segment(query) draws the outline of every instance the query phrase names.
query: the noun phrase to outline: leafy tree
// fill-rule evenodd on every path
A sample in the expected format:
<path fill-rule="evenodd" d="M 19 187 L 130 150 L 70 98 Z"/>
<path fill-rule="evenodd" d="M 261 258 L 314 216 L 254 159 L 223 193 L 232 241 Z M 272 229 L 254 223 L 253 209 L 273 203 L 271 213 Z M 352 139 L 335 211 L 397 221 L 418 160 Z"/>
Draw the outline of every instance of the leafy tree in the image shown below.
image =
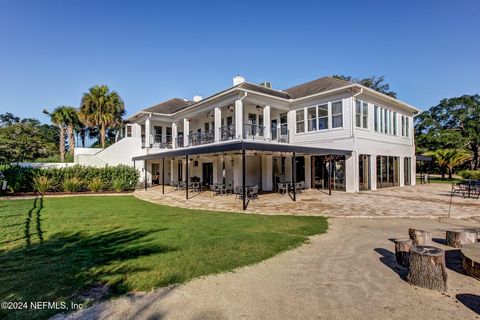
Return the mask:
<path fill-rule="evenodd" d="M 81 102 L 80 113 L 79 112 L 80 119 L 87 127 L 98 127 L 100 131 L 102 148 L 105 148 L 105 141 L 107 129 L 121 124 L 122 118 L 125 113 L 124 103 L 120 96 L 114 91 L 110 91 L 106 85 L 102 85 L 98 86 L 95 86 L 89 89 L 89 92 L 84 94 Z"/>
<path fill-rule="evenodd" d="M 37 158 L 49 156 L 55 148 L 55 144 L 44 140 L 40 127 L 31 122 L 24 122 L 18 121 L 9 125 L 1 126 L 0 129 L 0 162 L 8 163 L 13 162 L 32 161 Z"/>
<path fill-rule="evenodd" d="M 378 77 L 374 76 L 369 77 L 361 79 L 355 78 L 351 76 L 339 75 L 333 75 L 333 78 L 354 82 L 382 93 L 395 98 L 397 97 L 397 93 L 390 90 L 390 85 L 385 82 L 385 78 L 383 75 Z"/>
<path fill-rule="evenodd" d="M 433 150 L 446 148 L 461 149 L 466 149 L 470 151 L 472 156 L 471 168 L 475 169 L 480 167 L 480 157 L 479 153 L 480 145 L 480 95 L 466 95 L 464 96 L 441 100 L 439 104 L 423 112 L 415 118 L 416 145 L 419 150 Z"/>

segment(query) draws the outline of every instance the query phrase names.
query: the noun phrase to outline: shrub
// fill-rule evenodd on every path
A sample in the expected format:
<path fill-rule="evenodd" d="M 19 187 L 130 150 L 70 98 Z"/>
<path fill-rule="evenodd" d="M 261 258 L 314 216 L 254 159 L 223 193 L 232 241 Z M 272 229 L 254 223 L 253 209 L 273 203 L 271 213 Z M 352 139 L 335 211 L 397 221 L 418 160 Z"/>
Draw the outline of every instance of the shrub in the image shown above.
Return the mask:
<path fill-rule="evenodd" d="M 460 171 L 459 174 L 462 178 L 467 179 L 480 179 L 480 170 L 462 170 L 464 171 Z"/>
<path fill-rule="evenodd" d="M 83 184 L 82 180 L 76 177 L 72 177 L 74 178 L 68 178 L 63 181 L 63 187 L 64 191 L 71 192 L 78 192 L 82 190 Z"/>
<path fill-rule="evenodd" d="M 112 182 L 112 188 L 117 192 L 121 192 L 125 190 L 126 190 L 125 185 L 125 180 L 123 178 L 119 177 L 120 178 L 115 178 Z"/>
<path fill-rule="evenodd" d="M 26 168 L 18 166 L 12 166 L 3 172 L 7 180 L 11 192 L 29 192 L 34 191 L 33 181 L 35 176 L 44 176 L 50 178 L 68 191 L 73 189 L 67 190 L 65 181 L 74 178 L 82 181 L 86 181 L 90 189 L 92 189 L 90 185 L 95 178 L 100 179 L 101 183 L 100 189 L 107 190 L 112 190 L 114 180 L 119 180 L 116 183 L 117 187 L 123 190 L 131 190 L 135 188 L 139 179 L 139 173 L 135 168 L 126 165 L 122 165 L 100 168 L 76 165 L 71 167 L 42 169 L 38 168 Z M 71 185 L 72 181 L 68 181 L 66 185 Z M 96 180 L 96 185 L 100 184 Z M 84 189 L 83 184 L 80 189 Z"/>
<path fill-rule="evenodd" d="M 88 183 L 88 189 L 94 192 L 98 192 L 102 190 L 103 184 L 103 182 L 101 178 L 99 177 L 93 177 Z"/>
<path fill-rule="evenodd" d="M 54 180 L 46 176 L 35 176 L 33 180 L 33 187 L 35 191 L 39 193 L 43 196 L 46 192 L 51 191 L 54 189 L 55 184 Z"/>

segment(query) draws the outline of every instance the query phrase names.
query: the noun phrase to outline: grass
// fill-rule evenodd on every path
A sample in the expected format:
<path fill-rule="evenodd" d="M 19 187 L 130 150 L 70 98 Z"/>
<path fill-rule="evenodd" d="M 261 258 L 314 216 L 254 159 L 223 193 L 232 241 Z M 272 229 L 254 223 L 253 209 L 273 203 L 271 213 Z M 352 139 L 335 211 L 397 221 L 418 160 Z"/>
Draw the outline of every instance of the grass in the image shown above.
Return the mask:
<path fill-rule="evenodd" d="M 435 176 L 431 175 L 429 179 L 430 183 L 444 183 L 449 184 L 461 182 L 464 180 L 460 177 L 454 177 L 451 179 L 450 179 L 447 177 L 444 178 L 446 179 L 442 179 L 441 176 Z"/>
<path fill-rule="evenodd" d="M 109 286 L 109 297 L 131 291 L 144 291 L 176 283 L 182 283 L 200 276 L 227 271 L 261 261 L 305 242 L 308 236 L 325 232 L 328 227 L 327 220 L 321 217 L 274 216 L 192 210 L 158 205 L 139 200 L 132 196 L 84 196 L 80 197 L 48 198 L 33 200 L 0 200 L 0 301 L 46 301 L 85 302 L 87 292 L 100 286 Z M 44 319 L 60 311 L 52 310 L 22 311 L 18 312 L 0 310 L 0 319 Z"/>

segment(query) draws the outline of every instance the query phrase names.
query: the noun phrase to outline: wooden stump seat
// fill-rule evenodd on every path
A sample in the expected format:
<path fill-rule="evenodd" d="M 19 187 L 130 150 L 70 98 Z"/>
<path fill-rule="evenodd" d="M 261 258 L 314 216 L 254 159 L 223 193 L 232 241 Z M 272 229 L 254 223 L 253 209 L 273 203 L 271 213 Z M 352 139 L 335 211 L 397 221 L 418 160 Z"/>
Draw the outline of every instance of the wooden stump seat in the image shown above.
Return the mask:
<path fill-rule="evenodd" d="M 402 266 L 407 267 L 409 266 L 409 260 L 410 252 L 409 252 L 412 246 L 412 240 L 410 239 L 396 239 L 395 242 L 395 254 L 397 263 Z"/>
<path fill-rule="evenodd" d="M 446 245 L 456 248 L 462 248 L 464 245 L 476 243 L 477 241 L 477 233 L 475 232 L 470 231 L 466 230 L 450 230 L 446 231 Z"/>
<path fill-rule="evenodd" d="M 461 250 L 463 257 L 463 267 L 466 273 L 471 276 L 479 280 L 480 280 L 480 243 L 476 243 L 463 246 Z"/>
<path fill-rule="evenodd" d="M 409 230 L 409 235 L 410 239 L 412 239 L 414 247 L 415 246 L 430 246 L 432 242 L 432 236 L 430 232 L 411 228 Z"/>
<path fill-rule="evenodd" d="M 414 246 L 410 249 L 409 272 L 408 270 L 407 280 L 410 284 L 429 289 L 444 292 L 447 290 L 447 275 L 445 263 L 445 255 L 443 250 L 439 248 L 431 246 Z"/>

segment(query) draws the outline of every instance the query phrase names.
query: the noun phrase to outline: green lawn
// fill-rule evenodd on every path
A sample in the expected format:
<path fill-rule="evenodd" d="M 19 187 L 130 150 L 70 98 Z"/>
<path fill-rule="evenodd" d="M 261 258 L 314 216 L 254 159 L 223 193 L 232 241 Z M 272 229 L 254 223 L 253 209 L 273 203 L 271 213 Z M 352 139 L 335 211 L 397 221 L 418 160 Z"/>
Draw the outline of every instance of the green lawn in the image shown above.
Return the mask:
<path fill-rule="evenodd" d="M 272 216 L 191 210 L 158 205 L 139 200 L 132 196 L 92 196 L 82 197 L 48 198 L 35 200 L 0 200 L 0 301 L 84 301 L 87 292 L 102 285 L 109 285 L 111 296 L 131 291 L 147 290 L 175 283 L 181 283 L 199 276 L 231 270 L 238 267 L 258 262 L 301 244 L 311 235 L 325 232 L 328 228 L 327 219 L 319 217 Z M 38 319 L 47 317 L 57 312 L 53 310 L 18 312 L 0 310 L 0 318 L 21 319 Z"/>

